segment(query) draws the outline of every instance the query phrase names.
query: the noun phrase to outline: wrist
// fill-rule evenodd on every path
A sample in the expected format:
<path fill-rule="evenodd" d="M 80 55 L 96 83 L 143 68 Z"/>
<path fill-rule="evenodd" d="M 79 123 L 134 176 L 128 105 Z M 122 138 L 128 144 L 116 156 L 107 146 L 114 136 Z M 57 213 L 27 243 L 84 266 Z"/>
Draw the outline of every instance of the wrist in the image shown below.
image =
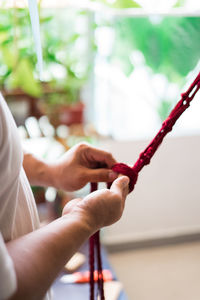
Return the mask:
<path fill-rule="evenodd" d="M 60 168 L 56 164 L 48 163 L 41 161 L 40 167 L 38 169 L 38 173 L 37 171 L 39 184 L 40 185 L 47 187 L 53 187 L 57 189 L 61 189 L 60 183 L 62 177 L 60 173 Z"/>
<path fill-rule="evenodd" d="M 100 226 L 97 226 L 97 223 L 93 216 L 88 212 L 84 211 L 86 210 L 81 208 L 77 206 L 76 205 L 70 212 L 63 215 L 62 218 L 65 220 L 73 220 L 73 222 L 77 224 L 77 226 L 81 228 L 86 234 L 88 237 L 90 236 L 100 229 Z"/>
<path fill-rule="evenodd" d="M 54 164 L 48 164 L 46 169 L 48 174 L 46 174 L 47 176 L 47 178 L 46 178 L 48 182 L 47 186 L 51 186 L 57 189 L 60 189 L 61 188 L 59 182 L 60 184 L 61 176 L 59 170 L 60 168 L 58 167 Z"/>
<path fill-rule="evenodd" d="M 56 188 L 55 184 L 55 180 L 56 176 L 54 169 L 51 165 L 41 160 L 37 167 L 37 175 L 36 179 L 37 181 L 37 185 L 47 187 L 51 186 Z"/>
<path fill-rule="evenodd" d="M 52 186 L 53 182 L 53 176 L 51 168 L 49 164 L 48 164 L 43 160 L 39 159 L 31 154 L 29 153 L 25 153 L 24 155 L 23 166 L 27 176 L 31 185 L 40 186 Z"/>

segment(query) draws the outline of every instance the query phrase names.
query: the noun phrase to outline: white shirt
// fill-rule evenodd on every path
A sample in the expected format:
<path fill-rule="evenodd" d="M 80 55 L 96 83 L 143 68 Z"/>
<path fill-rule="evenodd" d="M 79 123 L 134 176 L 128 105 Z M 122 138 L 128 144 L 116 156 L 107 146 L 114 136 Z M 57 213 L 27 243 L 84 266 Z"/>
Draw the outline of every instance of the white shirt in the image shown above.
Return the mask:
<path fill-rule="evenodd" d="M 8 298 L 16 290 L 16 276 L 12 261 L 5 246 L 5 242 L 9 241 L 25 234 L 31 232 L 39 227 L 39 220 L 35 202 L 31 189 L 22 165 L 23 158 L 23 154 L 17 129 L 13 118 L 1 94 L 0 95 L 0 300 Z"/>

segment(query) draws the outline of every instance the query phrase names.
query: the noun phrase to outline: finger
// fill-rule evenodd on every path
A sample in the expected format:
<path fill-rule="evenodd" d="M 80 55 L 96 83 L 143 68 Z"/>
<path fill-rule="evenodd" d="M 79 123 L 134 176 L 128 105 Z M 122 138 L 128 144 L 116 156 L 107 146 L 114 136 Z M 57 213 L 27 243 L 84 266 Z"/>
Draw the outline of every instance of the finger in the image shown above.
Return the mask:
<path fill-rule="evenodd" d="M 87 169 L 87 173 L 86 174 L 88 182 L 112 182 L 118 177 L 118 173 L 111 171 L 113 170 L 102 168 L 98 169 Z"/>
<path fill-rule="evenodd" d="M 129 184 L 130 180 L 129 177 L 125 176 L 119 176 L 112 184 L 110 190 L 116 193 L 121 196 L 124 201 L 125 201 L 126 196 L 128 195 L 129 189 Z"/>
<path fill-rule="evenodd" d="M 94 161 L 98 163 L 100 163 L 107 166 L 109 168 L 110 168 L 115 164 L 118 162 L 113 158 L 112 154 L 106 151 L 101 150 L 93 147 L 89 147 L 91 148 L 88 148 L 88 159 L 93 162 Z"/>

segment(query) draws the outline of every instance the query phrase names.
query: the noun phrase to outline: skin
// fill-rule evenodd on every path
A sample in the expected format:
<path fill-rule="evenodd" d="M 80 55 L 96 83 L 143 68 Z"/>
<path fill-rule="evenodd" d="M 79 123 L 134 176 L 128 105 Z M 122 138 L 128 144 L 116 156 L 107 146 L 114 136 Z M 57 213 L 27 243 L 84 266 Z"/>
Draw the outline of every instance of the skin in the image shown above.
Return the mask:
<path fill-rule="evenodd" d="M 123 212 L 125 201 L 128 191 L 129 178 L 125 176 L 119 176 L 113 183 L 110 190 L 104 189 L 94 192 L 82 199 L 75 199 L 71 201 L 64 207 L 62 217 L 35 231 L 7 243 L 7 248 L 9 253 L 13 260 L 16 272 L 18 285 L 16 293 L 9 300 L 38 300 L 42 299 L 54 280 L 61 270 L 64 265 L 78 249 L 85 240 L 102 227 L 108 226 L 119 220 Z M 88 181 L 111 181 L 111 177 L 114 179 L 118 176 L 110 172 L 109 168 L 116 162 L 110 154 L 84 144 L 73 148 L 54 164 L 48 165 L 44 162 L 37 159 L 30 155 L 25 155 L 24 164 L 29 180 L 33 183 L 47 186 L 49 185 L 71 191 L 83 187 Z"/>
<path fill-rule="evenodd" d="M 89 182 L 111 182 L 117 178 L 118 174 L 109 169 L 116 163 L 116 161 L 109 152 L 108 152 L 92 147 L 85 143 L 82 143 L 75 146 L 66 152 L 60 159 L 55 162 L 51 164 L 47 164 L 30 154 L 25 153 L 24 158 L 23 166 L 29 180 L 32 185 L 43 186 L 53 186 L 58 189 L 69 191 L 74 191 L 79 189 L 86 185 Z"/>

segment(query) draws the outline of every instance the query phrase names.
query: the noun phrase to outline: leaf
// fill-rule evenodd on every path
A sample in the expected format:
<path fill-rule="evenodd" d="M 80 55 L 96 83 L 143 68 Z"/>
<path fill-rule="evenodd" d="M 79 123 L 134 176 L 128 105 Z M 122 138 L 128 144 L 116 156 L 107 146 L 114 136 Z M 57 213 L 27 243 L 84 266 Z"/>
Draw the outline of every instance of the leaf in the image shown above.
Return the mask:
<path fill-rule="evenodd" d="M 136 1 L 130 0 L 116 0 L 112 3 L 108 0 L 95 0 L 92 2 L 101 2 L 111 7 L 120 9 L 120 8 L 124 9 L 122 8 L 136 8 L 141 7 Z"/>
<path fill-rule="evenodd" d="M 136 1 L 130 0 L 116 0 L 112 6 L 115 8 L 137 8 L 141 7 Z"/>
<path fill-rule="evenodd" d="M 41 24 L 44 23 L 50 22 L 53 18 L 53 16 L 48 16 L 46 17 L 42 17 L 40 18 L 40 22 Z"/>
<path fill-rule="evenodd" d="M 2 44 L 7 38 L 7 33 L 3 31 L 2 33 L 0 30 L 0 44 Z"/>
<path fill-rule="evenodd" d="M 146 64 L 156 73 L 162 73 L 166 75 L 170 81 L 175 81 L 180 80 L 185 76 L 195 67 L 199 59 L 200 39 L 199 40 L 200 24 L 200 17 L 166 17 L 158 24 L 154 24 L 147 18 L 124 18 L 115 22 L 116 34 L 116 44 L 114 47 L 113 57 L 121 60 L 123 64 L 127 64 L 126 69 L 132 65 L 130 58 L 131 53 L 136 49 L 142 52 L 145 58 Z"/>
<path fill-rule="evenodd" d="M 6 25 L 0 24 L 0 32 L 7 32 L 12 29 L 12 25 Z"/>
<path fill-rule="evenodd" d="M 3 41 L 1 45 L 4 46 L 8 46 L 8 45 L 13 43 L 14 39 L 13 37 L 9 37 Z"/>
<path fill-rule="evenodd" d="M 16 53 L 15 55 L 14 51 L 10 51 L 12 50 L 5 46 L 1 48 L 1 50 L 3 58 L 4 63 L 6 64 L 8 68 L 13 69 L 15 61 L 15 57 Z"/>
<path fill-rule="evenodd" d="M 15 71 L 13 73 L 10 82 L 12 88 L 20 88 L 26 93 L 30 95 L 35 97 L 39 97 L 41 94 L 41 87 L 39 83 L 34 79 L 33 72 L 32 74 L 33 69 L 28 60 L 26 59 L 24 59 L 20 61 Z"/>
<path fill-rule="evenodd" d="M 184 6 L 184 5 L 186 1 L 184 0 L 179 0 L 175 3 L 174 7 L 180 7 Z"/>
<path fill-rule="evenodd" d="M 170 112 L 172 108 L 172 104 L 171 101 L 164 100 L 162 101 L 161 101 L 158 107 L 157 111 L 161 121 L 162 122 L 166 119 Z"/>

